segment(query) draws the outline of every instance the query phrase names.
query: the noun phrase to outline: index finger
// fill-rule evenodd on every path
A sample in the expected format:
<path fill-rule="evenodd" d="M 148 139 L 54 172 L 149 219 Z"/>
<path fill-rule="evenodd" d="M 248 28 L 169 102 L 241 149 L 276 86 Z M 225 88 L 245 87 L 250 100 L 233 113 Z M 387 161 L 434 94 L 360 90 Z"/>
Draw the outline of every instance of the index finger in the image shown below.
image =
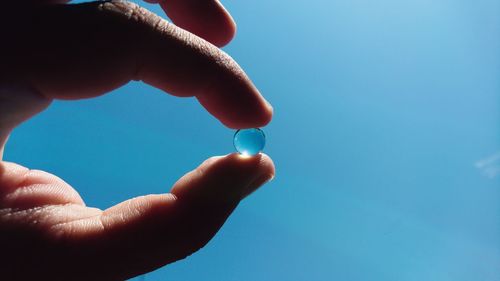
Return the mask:
<path fill-rule="evenodd" d="M 17 15 L 2 17 L 0 30 L 6 42 L 0 48 L 5 67 L 0 70 L 0 74 L 8 79 L 22 77 L 47 98 L 76 99 L 98 96 L 118 87 L 132 80 L 141 80 L 176 96 L 195 96 L 206 109 L 228 127 L 239 128 L 263 126 L 269 122 L 272 116 L 272 109 L 237 63 L 228 55 L 208 42 L 167 22 L 158 16 L 134 4 L 127 2 L 97 2 L 72 5 L 49 5 L 23 10 L 24 16 Z"/>

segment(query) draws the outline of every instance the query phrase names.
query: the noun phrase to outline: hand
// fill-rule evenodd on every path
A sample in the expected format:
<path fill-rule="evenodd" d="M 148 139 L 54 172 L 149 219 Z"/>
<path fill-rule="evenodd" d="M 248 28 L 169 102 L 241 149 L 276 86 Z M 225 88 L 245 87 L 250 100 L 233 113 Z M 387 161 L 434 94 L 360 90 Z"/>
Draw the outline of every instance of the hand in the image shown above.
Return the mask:
<path fill-rule="evenodd" d="M 97 97 L 123 85 L 131 80 L 139 80 L 177 96 L 194 96 L 212 114 L 228 127 L 235 128 L 263 126 L 270 121 L 273 111 L 238 65 L 215 45 L 221 46 L 229 42 L 235 31 L 235 26 L 230 16 L 216 0 L 170 0 L 160 3 L 171 19 L 180 26 L 204 38 L 198 37 L 167 22 L 156 15 L 128 2 L 99 2 L 71 5 L 52 0 L 25 1 L 21 4 L 7 4 L 0 20 L 0 142 L 0 156 L 9 133 L 20 123 L 46 108 L 53 99 L 76 99 Z M 270 158 L 263 154 L 249 158 L 232 155 L 210 158 L 193 171 L 182 177 L 167 194 L 148 195 L 131 199 L 105 210 L 87 207 L 74 189 L 56 176 L 37 170 L 30 170 L 13 163 L 0 162 L 0 280 L 112 280 L 129 278 L 183 258 L 204 246 L 218 230 L 242 198 L 273 177 L 275 169 Z"/>

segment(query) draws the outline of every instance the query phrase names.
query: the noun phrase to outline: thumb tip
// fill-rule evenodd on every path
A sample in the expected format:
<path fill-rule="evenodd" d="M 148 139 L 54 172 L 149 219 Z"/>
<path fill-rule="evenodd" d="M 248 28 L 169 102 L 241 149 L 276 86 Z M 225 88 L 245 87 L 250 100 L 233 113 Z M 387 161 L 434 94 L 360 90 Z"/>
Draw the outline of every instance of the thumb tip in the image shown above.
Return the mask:
<path fill-rule="evenodd" d="M 241 155 L 237 153 L 233 153 L 228 155 L 210 158 L 201 164 L 199 167 L 183 176 L 174 186 L 171 192 L 176 195 L 179 199 L 196 197 L 208 200 L 215 198 L 218 200 L 240 200 L 260 186 L 275 176 L 275 167 L 273 161 L 268 155 L 261 153 L 251 157 Z"/>

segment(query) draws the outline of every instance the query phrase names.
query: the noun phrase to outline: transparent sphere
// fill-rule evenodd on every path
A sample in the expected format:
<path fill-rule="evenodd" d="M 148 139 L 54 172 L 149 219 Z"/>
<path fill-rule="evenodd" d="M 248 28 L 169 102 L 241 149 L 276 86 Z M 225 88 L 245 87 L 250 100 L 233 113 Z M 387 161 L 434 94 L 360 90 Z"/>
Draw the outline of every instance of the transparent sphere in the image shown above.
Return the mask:
<path fill-rule="evenodd" d="M 234 136 L 233 141 L 235 147 L 238 152 L 243 155 L 250 156 L 256 155 L 262 151 L 265 145 L 265 137 L 264 133 L 261 129 L 255 128 L 249 129 L 242 129 L 237 131 Z"/>

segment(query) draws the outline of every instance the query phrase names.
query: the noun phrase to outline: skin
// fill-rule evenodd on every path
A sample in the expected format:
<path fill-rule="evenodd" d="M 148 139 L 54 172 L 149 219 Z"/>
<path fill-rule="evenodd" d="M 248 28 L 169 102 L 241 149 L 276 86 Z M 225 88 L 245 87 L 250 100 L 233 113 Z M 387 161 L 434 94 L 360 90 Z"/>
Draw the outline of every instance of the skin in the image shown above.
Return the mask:
<path fill-rule="evenodd" d="M 0 159 L 8 136 L 17 125 L 47 108 L 54 99 L 77 99 L 98 97 L 133 80 L 139 80 L 179 97 L 194 97 L 212 114 L 230 129 L 265 126 L 272 118 L 272 109 L 234 60 L 218 48 L 231 40 L 236 30 L 234 21 L 220 3 L 214 0 L 168 0 L 159 3 L 177 26 L 138 6 L 127 2 L 100 2 L 72 5 L 56 0 L 47 1 L 21 0 L 14 4 L 3 4 L 5 13 L 0 18 L 0 62 Z M 232 154 L 208 159 L 198 167 L 181 178 L 168 193 L 147 195 L 131 199 L 105 210 L 86 206 L 76 190 L 55 175 L 0 160 L 0 279 L 7 280 L 123 280 L 155 269 L 188 256 L 202 247 L 213 237 L 240 201 L 275 175 L 273 161 L 264 153 L 251 158 Z"/>

